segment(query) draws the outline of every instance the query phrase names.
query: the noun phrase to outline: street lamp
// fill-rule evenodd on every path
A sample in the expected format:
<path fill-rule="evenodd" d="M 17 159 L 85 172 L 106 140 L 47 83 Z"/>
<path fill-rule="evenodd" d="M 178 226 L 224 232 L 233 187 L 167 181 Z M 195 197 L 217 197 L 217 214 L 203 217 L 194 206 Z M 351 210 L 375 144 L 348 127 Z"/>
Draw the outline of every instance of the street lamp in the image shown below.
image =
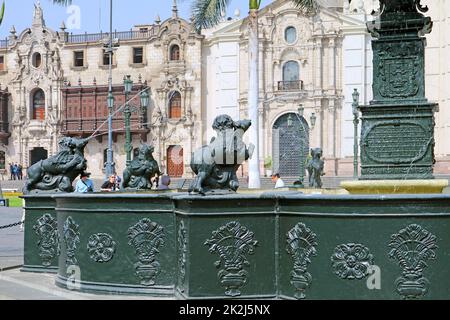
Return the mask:
<path fill-rule="evenodd" d="M 126 165 L 129 166 L 131 162 L 131 156 L 133 149 L 132 145 L 131 132 L 131 112 L 136 111 L 136 107 L 130 106 L 128 97 L 132 90 L 133 86 L 133 82 L 130 75 L 127 75 L 124 79 L 125 106 L 123 113 L 125 117 L 125 137 L 126 141 L 125 143 L 126 161 Z M 150 97 L 148 91 L 148 87 L 140 93 L 140 101 L 141 113 L 146 114 L 146 109 L 148 108 L 149 104 Z"/>
<path fill-rule="evenodd" d="M 316 114 L 314 113 L 313 112 L 310 118 L 311 128 L 314 128 L 316 124 L 317 118 Z"/>
<path fill-rule="evenodd" d="M 109 66 L 108 89 L 108 93 L 107 102 L 109 114 L 108 115 L 108 138 L 107 161 L 105 166 L 106 180 L 110 176 L 115 173 L 115 164 L 113 160 L 113 132 L 112 134 L 113 129 L 112 127 L 113 123 L 112 119 L 113 117 L 114 101 L 112 85 L 112 63 L 114 47 L 118 47 L 118 40 L 113 39 L 113 0 L 110 0 L 110 29 L 109 38 L 107 42 L 105 40 L 104 44 L 106 48 L 105 52 L 107 52 L 109 56 Z"/>
<path fill-rule="evenodd" d="M 352 105 L 354 129 L 354 178 L 358 178 L 358 135 L 359 115 L 359 110 L 358 112 L 359 104 L 359 97 L 360 95 L 357 89 L 354 89 L 354 91 L 352 95 L 353 101 Z"/>
<path fill-rule="evenodd" d="M 298 109 L 298 113 L 300 117 L 303 117 L 304 115 L 304 109 L 305 111 L 303 104 L 300 104 Z"/>
<path fill-rule="evenodd" d="M 125 126 L 126 134 L 125 138 L 126 140 L 125 144 L 126 160 L 126 166 L 128 167 L 131 162 L 132 145 L 131 136 L 130 126 L 131 118 L 131 111 L 130 106 L 128 101 L 128 97 L 132 90 L 133 83 L 130 75 L 127 75 L 124 79 L 125 106 L 124 110 L 125 120 Z"/>

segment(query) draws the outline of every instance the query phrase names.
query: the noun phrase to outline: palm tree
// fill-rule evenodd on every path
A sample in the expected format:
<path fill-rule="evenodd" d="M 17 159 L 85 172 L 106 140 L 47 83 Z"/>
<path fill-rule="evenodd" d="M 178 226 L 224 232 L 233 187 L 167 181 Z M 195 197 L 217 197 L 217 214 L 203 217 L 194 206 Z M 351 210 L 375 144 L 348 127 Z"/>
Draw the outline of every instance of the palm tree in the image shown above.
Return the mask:
<path fill-rule="evenodd" d="M 261 187 L 259 162 L 259 130 L 258 107 L 259 85 L 259 72 L 258 68 L 259 62 L 258 20 L 258 15 L 261 3 L 261 0 L 249 0 L 249 52 L 248 111 L 252 126 L 249 131 L 249 140 L 256 145 L 253 156 L 249 163 L 249 188 L 254 189 L 258 189 Z M 231 0 L 194 0 L 192 9 L 193 13 L 193 22 L 195 27 L 198 31 L 204 28 L 209 28 L 215 26 L 221 21 L 222 15 L 225 11 Z M 318 7 L 318 0 L 291 0 L 298 8 L 310 12 L 314 12 Z"/>
<path fill-rule="evenodd" d="M 53 0 L 53 3 L 56 4 L 63 5 L 65 6 L 71 4 L 72 0 Z M 0 10 L 0 24 L 1 26 L 4 17 L 5 7 L 5 1 L 3 1 L 2 6 Z"/>

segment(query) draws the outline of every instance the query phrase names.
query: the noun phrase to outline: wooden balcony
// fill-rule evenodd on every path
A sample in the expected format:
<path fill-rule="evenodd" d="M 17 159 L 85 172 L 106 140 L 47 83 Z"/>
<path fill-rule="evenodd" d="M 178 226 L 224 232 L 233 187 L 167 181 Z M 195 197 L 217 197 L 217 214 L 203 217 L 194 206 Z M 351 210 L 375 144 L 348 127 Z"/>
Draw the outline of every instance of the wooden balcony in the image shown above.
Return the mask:
<path fill-rule="evenodd" d="M 8 109 L 10 94 L 7 89 L 5 90 L 0 90 L 0 142 L 6 145 L 8 144 L 8 140 L 11 135 L 9 131 L 8 113 Z"/>
<path fill-rule="evenodd" d="M 79 86 L 77 87 L 66 87 L 62 89 L 63 103 L 63 111 L 62 134 L 69 136 L 89 137 L 93 135 L 100 141 L 107 136 L 108 128 L 108 120 L 109 112 L 107 104 L 108 86 Z M 131 134 L 140 134 L 145 142 L 149 130 L 146 124 L 147 120 L 147 112 L 143 112 L 140 107 L 140 99 L 138 93 L 146 86 L 143 84 L 139 84 L 134 86 L 132 91 L 128 98 L 130 99 L 134 96 L 136 96 L 130 103 L 131 106 L 136 106 L 135 110 L 131 115 L 130 124 Z M 113 120 L 113 136 L 115 140 L 118 134 L 125 134 L 125 118 L 123 110 L 114 115 Z M 114 111 L 121 107 L 125 103 L 124 86 L 113 86 L 113 93 L 115 100 L 115 106 Z"/>
<path fill-rule="evenodd" d="M 280 91 L 300 91 L 304 90 L 304 87 L 302 79 L 297 81 L 279 81 L 277 86 L 277 90 Z"/>

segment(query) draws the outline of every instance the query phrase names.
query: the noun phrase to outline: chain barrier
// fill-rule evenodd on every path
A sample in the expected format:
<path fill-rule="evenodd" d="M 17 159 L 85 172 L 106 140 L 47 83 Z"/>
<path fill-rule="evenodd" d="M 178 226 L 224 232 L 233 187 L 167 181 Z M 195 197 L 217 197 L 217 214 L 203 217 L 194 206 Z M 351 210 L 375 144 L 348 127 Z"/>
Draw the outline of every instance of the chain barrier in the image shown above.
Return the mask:
<path fill-rule="evenodd" d="M 0 230 L 5 229 L 11 228 L 17 226 L 19 226 L 25 223 L 22 221 L 19 222 L 3 226 L 0 226 Z"/>

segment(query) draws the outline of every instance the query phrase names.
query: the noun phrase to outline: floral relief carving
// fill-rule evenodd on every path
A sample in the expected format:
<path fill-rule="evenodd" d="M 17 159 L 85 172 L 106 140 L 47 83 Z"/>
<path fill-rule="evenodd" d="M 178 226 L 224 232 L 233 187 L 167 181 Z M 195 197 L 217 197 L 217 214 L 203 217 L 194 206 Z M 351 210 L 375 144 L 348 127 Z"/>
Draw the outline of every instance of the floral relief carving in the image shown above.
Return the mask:
<path fill-rule="evenodd" d="M 241 296 L 240 289 L 248 282 L 248 273 L 244 268 L 250 265 L 247 256 L 253 254 L 258 241 L 254 239 L 254 233 L 243 226 L 238 222 L 232 221 L 212 232 L 212 237 L 205 241 L 205 245 L 209 247 L 209 252 L 219 255 L 220 260 L 215 262 L 216 268 L 221 268 L 218 274 L 218 279 L 220 283 L 225 289 L 225 295 L 232 297 Z"/>
<path fill-rule="evenodd" d="M 39 218 L 33 228 L 39 240 L 38 239 L 37 245 L 39 249 L 39 256 L 41 257 L 43 266 L 47 267 L 51 266 L 53 259 L 60 254 L 60 244 L 58 232 L 58 227 L 57 220 L 49 214 L 46 214 Z"/>
<path fill-rule="evenodd" d="M 369 275 L 369 267 L 373 265 L 374 259 L 368 248 L 361 244 L 352 244 L 342 244 L 336 247 L 334 253 L 331 258 L 332 266 L 334 273 L 341 278 L 350 280 L 357 279 L 359 280 L 364 278 Z"/>
<path fill-rule="evenodd" d="M 159 274 L 161 270 L 160 262 L 156 260 L 159 252 L 159 248 L 165 244 L 164 239 L 165 235 L 163 227 L 155 222 L 153 222 L 149 219 L 146 218 L 141 220 L 136 224 L 128 229 L 128 244 L 135 248 L 138 260 L 135 264 L 136 274 L 141 280 L 141 284 L 145 286 L 153 286 L 156 282 L 156 278 Z"/>
<path fill-rule="evenodd" d="M 428 267 L 427 261 L 436 259 L 436 255 L 435 251 L 438 247 L 436 243 L 436 237 L 431 233 L 419 225 L 415 224 L 411 224 L 397 234 L 392 235 L 389 244 L 390 250 L 389 257 L 397 261 L 399 265 L 403 270 L 402 276 L 397 279 L 395 283 L 397 288 L 397 292 L 406 299 L 414 299 L 423 297 L 427 293 L 429 285 L 428 279 L 423 276 L 424 269 Z"/>
<path fill-rule="evenodd" d="M 294 261 L 294 267 L 291 273 L 291 284 L 295 287 L 296 291 L 295 297 L 298 299 L 303 299 L 306 297 L 305 292 L 307 288 L 311 285 L 312 280 L 312 276 L 307 270 L 308 265 L 311 263 L 311 258 L 317 255 L 316 245 L 317 247 L 317 235 L 314 233 L 302 223 L 299 223 L 287 233 L 287 251 L 291 256 Z"/>
<path fill-rule="evenodd" d="M 91 259 L 96 262 L 100 263 L 104 263 L 109 262 L 113 258 L 116 251 L 116 243 L 110 235 L 105 233 L 98 233 L 90 236 L 87 246 L 88 251 Z"/>
<path fill-rule="evenodd" d="M 76 251 L 78 243 L 80 242 L 80 238 L 79 225 L 75 223 L 72 217 L 68 217 L 63 227 L 63 237 L 66 249 L 66 266 L 75 265 L 79 264 L 75 256 Z"/>

